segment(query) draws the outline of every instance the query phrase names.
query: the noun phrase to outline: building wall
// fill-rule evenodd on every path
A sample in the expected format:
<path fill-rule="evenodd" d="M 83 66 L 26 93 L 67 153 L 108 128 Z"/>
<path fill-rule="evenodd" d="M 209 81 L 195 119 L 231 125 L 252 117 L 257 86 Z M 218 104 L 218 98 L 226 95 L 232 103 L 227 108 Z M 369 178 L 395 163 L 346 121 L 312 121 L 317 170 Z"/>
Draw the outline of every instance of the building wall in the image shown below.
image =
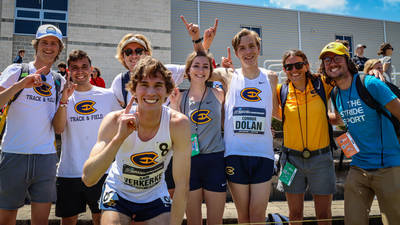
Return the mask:
<path fill-rule="evenodd" d="M 200 2 L 200 23 L 202 31 L 213 25 L 216 16 L 219 20 L 217 35 L 211 48 L 211 51 L 219 63 L 222 56 L 227 56 L 227 47 L 231 47 L 233 56 L 233 50 L 231 45 L 231 41 L 234 35 L 241 30 L 241 26 L 253 26 L 262 28 L 262 54 L 259 58 L 259 62 L 261 66 L 265 59 L 280 59 L 283 48 L 284 49 L 298 48 L 297 19 L 297 12 L 256 7 L 204 2 Z M 190 22 L 197 23 L 197 2 L 185 0 L 172 0 L 171 22 L 172 36 L 172 63 L 184 63 L 186 56 L 193 49 L 191 41 L 183 24 L 178 17 L 183 14 Z M 235 57 L 233 57 L 234 66 L 239 66 L 239 60 Z"/>
<path fill-rule="evenodd" d="M 312 64 L 313 69 L 316 70 L 319 66 L 320 62 L 318 60 L 319 54 L 323 47 L 329 42 L 335 40 L 335 35 L 344 35 L 353 37 L 353 50 L 356 46 L 359 43 L 365 44 L 367 47 L 364 52 L 364 56 L 371 58 L 377 58 L 376 50 L 384 39 L 383 25 L 382 21 L 346 17 L 322 14 L 301 12 L 301 25 L 302 47 Z"/>
<path fill-rule="evenodd" d="M 153 55 L 165 63 L 170 63 L 171 57 L 170 0 L 154 0 L 150 1 L 140 0 L 115 0 L 111 1 L 107 0 L 87 1 L 69 0 L 67 36 L 64 41 L 66 47 L 61 56 L 59 61 L 66 61 L 67 54 L 75 49 L 79 49 L 87 51 L 92 60 L 92 64 L 100 68 L 103 78 L 106 82 L 108 88 L 116 74 L 127 70 L 115 59 L 116 49 L 119 42 L 124 35 L 128 33 L 139 33 L 143 34 L 149 38 L 154 49 Z M 2 0 L 2 7 L 1 33 L 0 68 L 1 71 L 11 63 L 19 48 L 24 48 L 27 52 L 24 62 L 32 60 L 34 55 L 34 51 L 29 42 L 35 37 L 28 35 L 13 35 L 14 21 L 15 1 L 11 0 Z"/>
<path fill-rule="evenodd" d="M 299 48 L 298 21 L 298 11 L 246 6 L 220 3 L 200 2 L 200 23 L 202 31 L 212 25 L 216 16 L 220 19 L 217 35 L 211 49 L 218 63 L 221 57 L 226 55 L 226 47 L 231 45 L 231 39 L 240 29 L 240 25 L 250 25 L 257 26 L 262 28 L 262 50 L 263 54 L 259 58 L 259 65 L 262 66 L 265 59 L 274 60 L 280 60 L 283 54 L 286 50 Z M 315 13 L 300 12 L 301 38 L 301 44 L 302 50 L 306 53 L 314 71 L 318 69 L 320 64 L 318 57 L 321 50 L 327 43 L 335 40 L 335 35 L 344 35 L 353 37 L 353 49 L 359 42 L 368 46 L 365 52 L 366 56 L 372 58 L 378 58 L 376 53 L 379 46 L 384 40 L 384 32 L 383 21 L 377 20 L 357 18 Z M 179 18 L 179 15 L 184 15 L 190 22 L 197 23 L 197 1 L 193 0 L 172 0 L 171 20 L 172 38 L 172 63 L 183 63 L 187 54 L 193 49 L 188 35 L 182 23 Z M 400 23 L 392 22 L 386 22 L 386 31 L 388 41 L 392 43 L 395 50 L 393 58 L 393 63 L 398 71 L 400 71 L 400 60 L 396 52 L 400 47 Z M 235 56 L 234 61 L 235 67 L 241 66 Z"/>

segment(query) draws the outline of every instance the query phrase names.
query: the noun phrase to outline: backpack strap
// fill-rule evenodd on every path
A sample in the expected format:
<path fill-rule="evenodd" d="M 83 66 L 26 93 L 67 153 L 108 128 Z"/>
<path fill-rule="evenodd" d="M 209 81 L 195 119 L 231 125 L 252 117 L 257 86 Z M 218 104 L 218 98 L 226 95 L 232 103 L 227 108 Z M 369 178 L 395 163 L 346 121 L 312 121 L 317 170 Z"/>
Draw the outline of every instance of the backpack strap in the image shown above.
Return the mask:
<path fill-rule="evenodd" d="M 25 63 L 22 63 L 21 66 L 21 70 L 20 74 L 18 78 L 18 82 L 19 81 L 29 75 L 29 64 Z M 16 100 L 23 90 L 22 88 L 21 90 L 17 92 L 14 96 L 14 97 L 9 100 L 8 105 L 9 105 Z"/>
<path fill-rule="evenodd" d="M 282 125 L 284 122 L 285 118 L 284 114 L 284 110 L 287 98 L 288 92 L 289 87 L 288 86 L 289 84 L 285 82 L 283 83 L 282 83 L 279 93 L 280 98 L 281 102 L 282 118 Z"/>
<path fill-rule="evenodd" d="M 55 86 L 56 92 L 56 104 L 57 106 L 60 97 L 61 83 L 62 75 L 56 72 L 52 72 L 52 75 Z"/>
<path fill-rule="evenodd" d="M 121 87 L 124 103 L 124 107 L 122 108 L 125 108 L 127 104 L 127 99 L 128 91 L 126 89 L 126 84 L 129 82 L 130 78 L 130 71 L 128 71 L 122 74 L 121 75 Z"/>
<path fill-rule="evenodd" d="M 330 142 L 331 149 L 336 149 L 337 147 L 333 135 L 333 128 L 331 124 L 329 122 L 328 107 L 326 94 L 323 82 L 322 83 L 321 77 L 318 76 L 311 79 L 311 83 L 312 83 L 314 89 L 323 101 L 325 106 L 326 115 L 328 123 L 328 127 Z"/>

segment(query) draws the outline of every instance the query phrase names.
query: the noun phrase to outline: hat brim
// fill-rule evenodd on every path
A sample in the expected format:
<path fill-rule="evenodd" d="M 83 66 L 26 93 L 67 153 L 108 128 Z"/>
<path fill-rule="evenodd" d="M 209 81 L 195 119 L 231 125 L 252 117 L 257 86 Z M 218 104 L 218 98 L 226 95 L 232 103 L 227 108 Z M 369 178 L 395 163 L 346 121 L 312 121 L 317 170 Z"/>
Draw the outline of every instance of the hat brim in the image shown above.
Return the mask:
<path fill-rule="evenodd" d="M 323 55 L 325 55 L 325 54 L 330 52 L 335 54 L 338 55 L 348 55 L 343 53 L 343 52 L 333 49 L 327 49 L 323 51 L 320 53 L 319 59 L 322 59 Z"/>
<path fill-rule="evenodd" d="M 121 49 L 124 49 L 128 44 L 132 43 L 136 43 L 142 46 L 146 51 L 148 50 L 144 41 L 135 37 L 132 37 L 130 38 L 124 42 L 122 46 L 121 45 Z"/>
<path fill-rule="evenodd" d="M 58 40 L 62 41 L 62 37 L 58 36 L 54 34 L 44 34 L 39 37 L 36 37 L 36 39 L 41 39 L 45 37 L 52 36 L 56 37 Z"/>

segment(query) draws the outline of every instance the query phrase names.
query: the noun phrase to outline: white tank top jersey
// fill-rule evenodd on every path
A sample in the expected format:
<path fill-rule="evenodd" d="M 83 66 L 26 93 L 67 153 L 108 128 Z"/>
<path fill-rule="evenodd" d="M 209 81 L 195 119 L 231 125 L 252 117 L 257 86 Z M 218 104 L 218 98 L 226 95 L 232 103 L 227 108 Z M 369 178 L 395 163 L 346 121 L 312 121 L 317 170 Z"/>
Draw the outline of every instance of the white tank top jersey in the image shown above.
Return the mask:
<path fill-rule="evenodd" d="M 273 139 L 271 129 L 271 120 L 273 103 L 272 102 L 272 92 L 266 70 L 260 68 L 260 75 L 256 78 L 251 80 L 243 76 L 241 69 L 236 69 L 232 78 L 225 102 L 225 118 L 224 125 L 225 157 L 231 155 L 254 156 L 274 159 L 273 148 Z"/>
<path fill-rule="evenodd" d="M 170 161 L 172 154 L 172 143 L 170 135 L 170 112 L 168 107 L 163 106 L 160 125 L 156 135 L 151 140 L 144 142 L 140 140 L 137 132 L 133 132 L 124 142 L 121 146 L 112 165 L 106 181 L 107 186 L 117 192 L 123 198 L 136 203 L 147 203 L 165 196 L 169 196 L 167 186 L 164 177 L 164 173 Z M 132 111 L 136 112 L 136 107 L 132 106 Z"/>
<path fill-rule="evenodd" d="M 92 86 L 92 89 L 88 91 L 82 92 L 75 90 L 68 100 L 66 126 L 61 136 L 62 140 L 61 152 L 61 156 L 57 172 L 57 177 L 66 177 L 73 178 L 82 176 L 83 166 L 97 140 L 97 135 L 102 119 L 110 112 L 122 109 L 118 103 L 114 95 L 110 90 L 94 86 Z"/>
<path fill-rule="evenodd" d="M 49 154 L 56 153 L 54 142 L 54 130 L 52 125 L 52 121 L 58 107 L 56 104 L 56 90 L 51 71 L 45 76 L 46 80 L 41 87 L 29 88 L 24 88 L 19 96 L 10 106 L 5 127 L 5 132 L 2 141 L 1 148 L 3 152 L 22 154 Z M 0 77 L 0 86 L 7 89 L 17 82 L 21 72 L 21 64 L 12 64 L 5 69 Z M 36 72 L 33 62 L 29 62 L 29 75 Z M 65 82 L 65 78 L 61 78 L 61 83 L 60 90 L 62 90 Z"/>

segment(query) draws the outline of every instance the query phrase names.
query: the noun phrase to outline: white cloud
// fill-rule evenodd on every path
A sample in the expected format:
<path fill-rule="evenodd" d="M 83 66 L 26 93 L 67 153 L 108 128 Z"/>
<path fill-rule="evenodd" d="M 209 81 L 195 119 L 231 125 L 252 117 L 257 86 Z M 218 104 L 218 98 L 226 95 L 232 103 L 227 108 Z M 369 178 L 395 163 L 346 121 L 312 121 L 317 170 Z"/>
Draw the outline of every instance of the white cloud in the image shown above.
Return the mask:
<path fill-rule="evenodd" d="M 315 10 L 322 12 L 337 13 L 342 13 L 346 11 L 347 11 L 347 4 L 348 4 L 347 0 L 270 0 L 270 3 L 278 7 L 280 7 L 290 9 L 295 9 L 298 7 L 304 7 L 308 9 Z M 387 1 L 395 1 L 400 2 L 400 0 L 384 0 Z"/>

